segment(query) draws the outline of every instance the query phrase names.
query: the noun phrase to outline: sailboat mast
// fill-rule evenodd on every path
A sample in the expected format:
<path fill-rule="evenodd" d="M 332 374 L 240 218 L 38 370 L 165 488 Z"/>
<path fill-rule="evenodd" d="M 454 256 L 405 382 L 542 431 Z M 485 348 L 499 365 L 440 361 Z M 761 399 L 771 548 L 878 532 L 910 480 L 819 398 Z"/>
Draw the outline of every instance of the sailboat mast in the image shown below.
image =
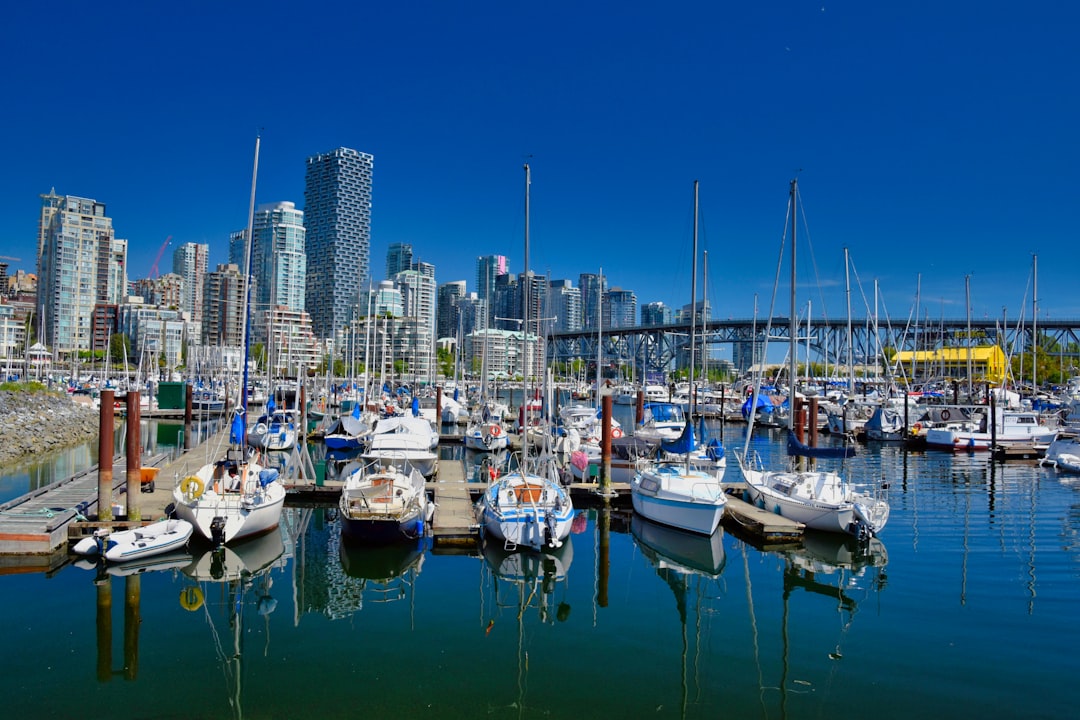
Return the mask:
<path fill-rule="evenodd" d="M 250 338 L 249 331 L 250 285 L 252 269 L 253 229 L 259 154 L 261 138 L 258 134 L 256 138 L 248 217 L 245 239 L 245 266 L 242 289 L 243 293 L 242 341 L 241 345 L 243 349 L 242 360 L 242 384 L 240 390 L 242 412 L 246 423 L 247 419 L 248 399 L 248 358 Z M 246 444 L 246 432 L 241 435 L 241 450 Z"/>
<path fill-rule="evenodd" d="M 688 381 L 689 395 L 688 412 L 686 420 L 687 428 L 692 427 L 696 396 L 694 385 L 694 371 L 695 359 L 697 300 L 696 291 L 699 206 L 699 181 L 695 180 L 693 184 L 693 228 L 692 251 L 690 347 Z M 691 452 L 687 447 L 685 474 L 689 475 L 691 467 Z"/>
<path fill-rule="evenodd" d="M 528 457 L 528 423 L 529 419 L 528 378 L 528 338 L 529 308 L 531 297 L 531 279 L 529 273 L 529 221 L 531 172 L 529 164 L 525 162 L 524 167 L 525 176 L 524 217 L 524 271 L 523 306 L 522 371 L 523 375 L 522 420 L 522 443 L 523 449 L 522 464 L 522 474 L 524 478 L 524 464 Z"/>
<path fill-rule="evenodd" d="M 796 237 L 797 215 L 797 177 L 790 182 L 791 228 L 791 283 L 789 329 L 790 342 L 789 357 L 789 379 L 790 383 L 789 400 L 789 428 L 794 431 L 795 425 L 796 369 L 797 365 L 796 356 L 797 321 L 796 298 Z"/>
<path fill-rule="evenodd" d="M 1033 317 L 1032 330 L 1033 334 L 1032 369 L 1032 398 L 1035 399 L 1037 395 L 1038 379 L 1038 373 L 1037 356 L 1038 344 L 1037 317 L 1038 307 L 1037 298 L 1038 294 L 1037 285 L 1037 255 L 1033 255 L 1033 286 L 1032 299 Z"/>

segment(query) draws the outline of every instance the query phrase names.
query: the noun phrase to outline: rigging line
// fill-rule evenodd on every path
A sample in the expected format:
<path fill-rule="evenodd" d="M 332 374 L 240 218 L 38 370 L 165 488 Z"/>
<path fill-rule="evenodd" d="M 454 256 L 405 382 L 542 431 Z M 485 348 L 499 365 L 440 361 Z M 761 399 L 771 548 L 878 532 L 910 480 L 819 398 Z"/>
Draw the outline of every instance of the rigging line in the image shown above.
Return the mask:
<path fill-rule="evenodd" d="M 805 206 L 801 199 L 801 191 L 797 186 L 795 192 L 796 192 L 798 201 L 798 209 L 802 218 L 804 232 L 806 245 L 810 253 L 811 266 L 814 274 L 814 279 L 817 285 L 819 298 L 822 304 L 821 312 L 824 319 L 828 321 L 828 314 L 824 296 L 821 290 L 823 286 L 818 269 L 809 230 L 809 226 L 806 219 Z"/>

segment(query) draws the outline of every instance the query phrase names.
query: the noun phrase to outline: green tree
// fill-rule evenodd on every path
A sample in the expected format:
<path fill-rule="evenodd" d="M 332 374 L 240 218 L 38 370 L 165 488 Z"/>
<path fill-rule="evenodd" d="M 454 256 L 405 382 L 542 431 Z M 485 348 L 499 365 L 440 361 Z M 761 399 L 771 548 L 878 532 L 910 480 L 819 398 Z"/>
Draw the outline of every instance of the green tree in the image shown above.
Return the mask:
<path fill-rule="evenodd" d="M 127 335 L 119 333 L 111 335 L 109 345 L 109 352 L 111 360 L 115 363 L 123 363 L 126 357 L 130 357 L 130 340 Z"/>

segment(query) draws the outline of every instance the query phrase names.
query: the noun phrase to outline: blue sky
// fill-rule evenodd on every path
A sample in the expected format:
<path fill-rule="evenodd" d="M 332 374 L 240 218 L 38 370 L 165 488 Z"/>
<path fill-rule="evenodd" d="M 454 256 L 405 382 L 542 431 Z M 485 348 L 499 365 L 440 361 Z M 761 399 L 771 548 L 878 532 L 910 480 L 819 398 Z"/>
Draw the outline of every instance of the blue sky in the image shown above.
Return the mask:
<path fill-rule="evenodd" d="M 292 199 L 302 208 L 305 157 L 343 145 L 375 155 L 372 268 L 381 278 L 389 243 L 410 242 L 416 258 L 436 264 L 438 283 L 465 279 L 474 290 L 476 256 L 503 252 L 517 273 L 523 260 L 523 162 L 528 156 L 533 170 L 530 268 L 560 279 L 603 268 L 611 285 L 635 290 L 640 304 L 660 300 L 675 307 L 690 301 L 692 181 L 701 180 L 701 249 L 709 252 L 708 289 L 716 317 L 746 317 L 767 310 L 784 224 L 789 180 L 798 172 L 807 225 L 800 228 L 800 302 L 838 318 L 844 314 L 843 247 L 848 247 L 867 299 L 877 278 L 882 305 L 894 324 L 908 318 L 921 273 L 923 314 L 963 318 L 968 275 L 974 317 L 1031 316 L 1031 255 L 1038 254 L 1040 317 L 1080 318 L 1080 296 L 1075 291 L 1076 192 L 1070 179 L 1080 165 L 1076 42 L 1080 5 L 1070 2 L 898 2 L 770 0 L 751 2 L 419 2 L 396 3 L 183 2 L 24 3 L 6 8 L 0 35 L 6 113 L 0 148 L 1 254 L 24 259 L 13 266 L 32 270 L 40 194 L 50 190 L 105 201 L 119 237 L 130 239 L 129 272 L 146 275 L 163 240 L 210 242 L 212 262 L 225 261 L 227 233 L 245 226 L 255 133 L 262 129 L 258 203 Z M 865 314 L 856 290 L 855 315 Z"/>

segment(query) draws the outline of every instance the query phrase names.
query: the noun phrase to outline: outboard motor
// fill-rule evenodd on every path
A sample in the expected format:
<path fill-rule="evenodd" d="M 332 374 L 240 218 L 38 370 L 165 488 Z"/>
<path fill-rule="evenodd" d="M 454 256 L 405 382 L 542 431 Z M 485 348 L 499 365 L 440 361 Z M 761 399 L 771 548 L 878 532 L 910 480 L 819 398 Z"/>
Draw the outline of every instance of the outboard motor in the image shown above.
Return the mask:
<path fill-rule="evenodd" d="M 226 518 L 222 516 L 215 516 L 212 521 L 210 526 L 211 534 L 211 540 L 215 546 L 221 546 L 225 544 L 225 532 Z"/>

